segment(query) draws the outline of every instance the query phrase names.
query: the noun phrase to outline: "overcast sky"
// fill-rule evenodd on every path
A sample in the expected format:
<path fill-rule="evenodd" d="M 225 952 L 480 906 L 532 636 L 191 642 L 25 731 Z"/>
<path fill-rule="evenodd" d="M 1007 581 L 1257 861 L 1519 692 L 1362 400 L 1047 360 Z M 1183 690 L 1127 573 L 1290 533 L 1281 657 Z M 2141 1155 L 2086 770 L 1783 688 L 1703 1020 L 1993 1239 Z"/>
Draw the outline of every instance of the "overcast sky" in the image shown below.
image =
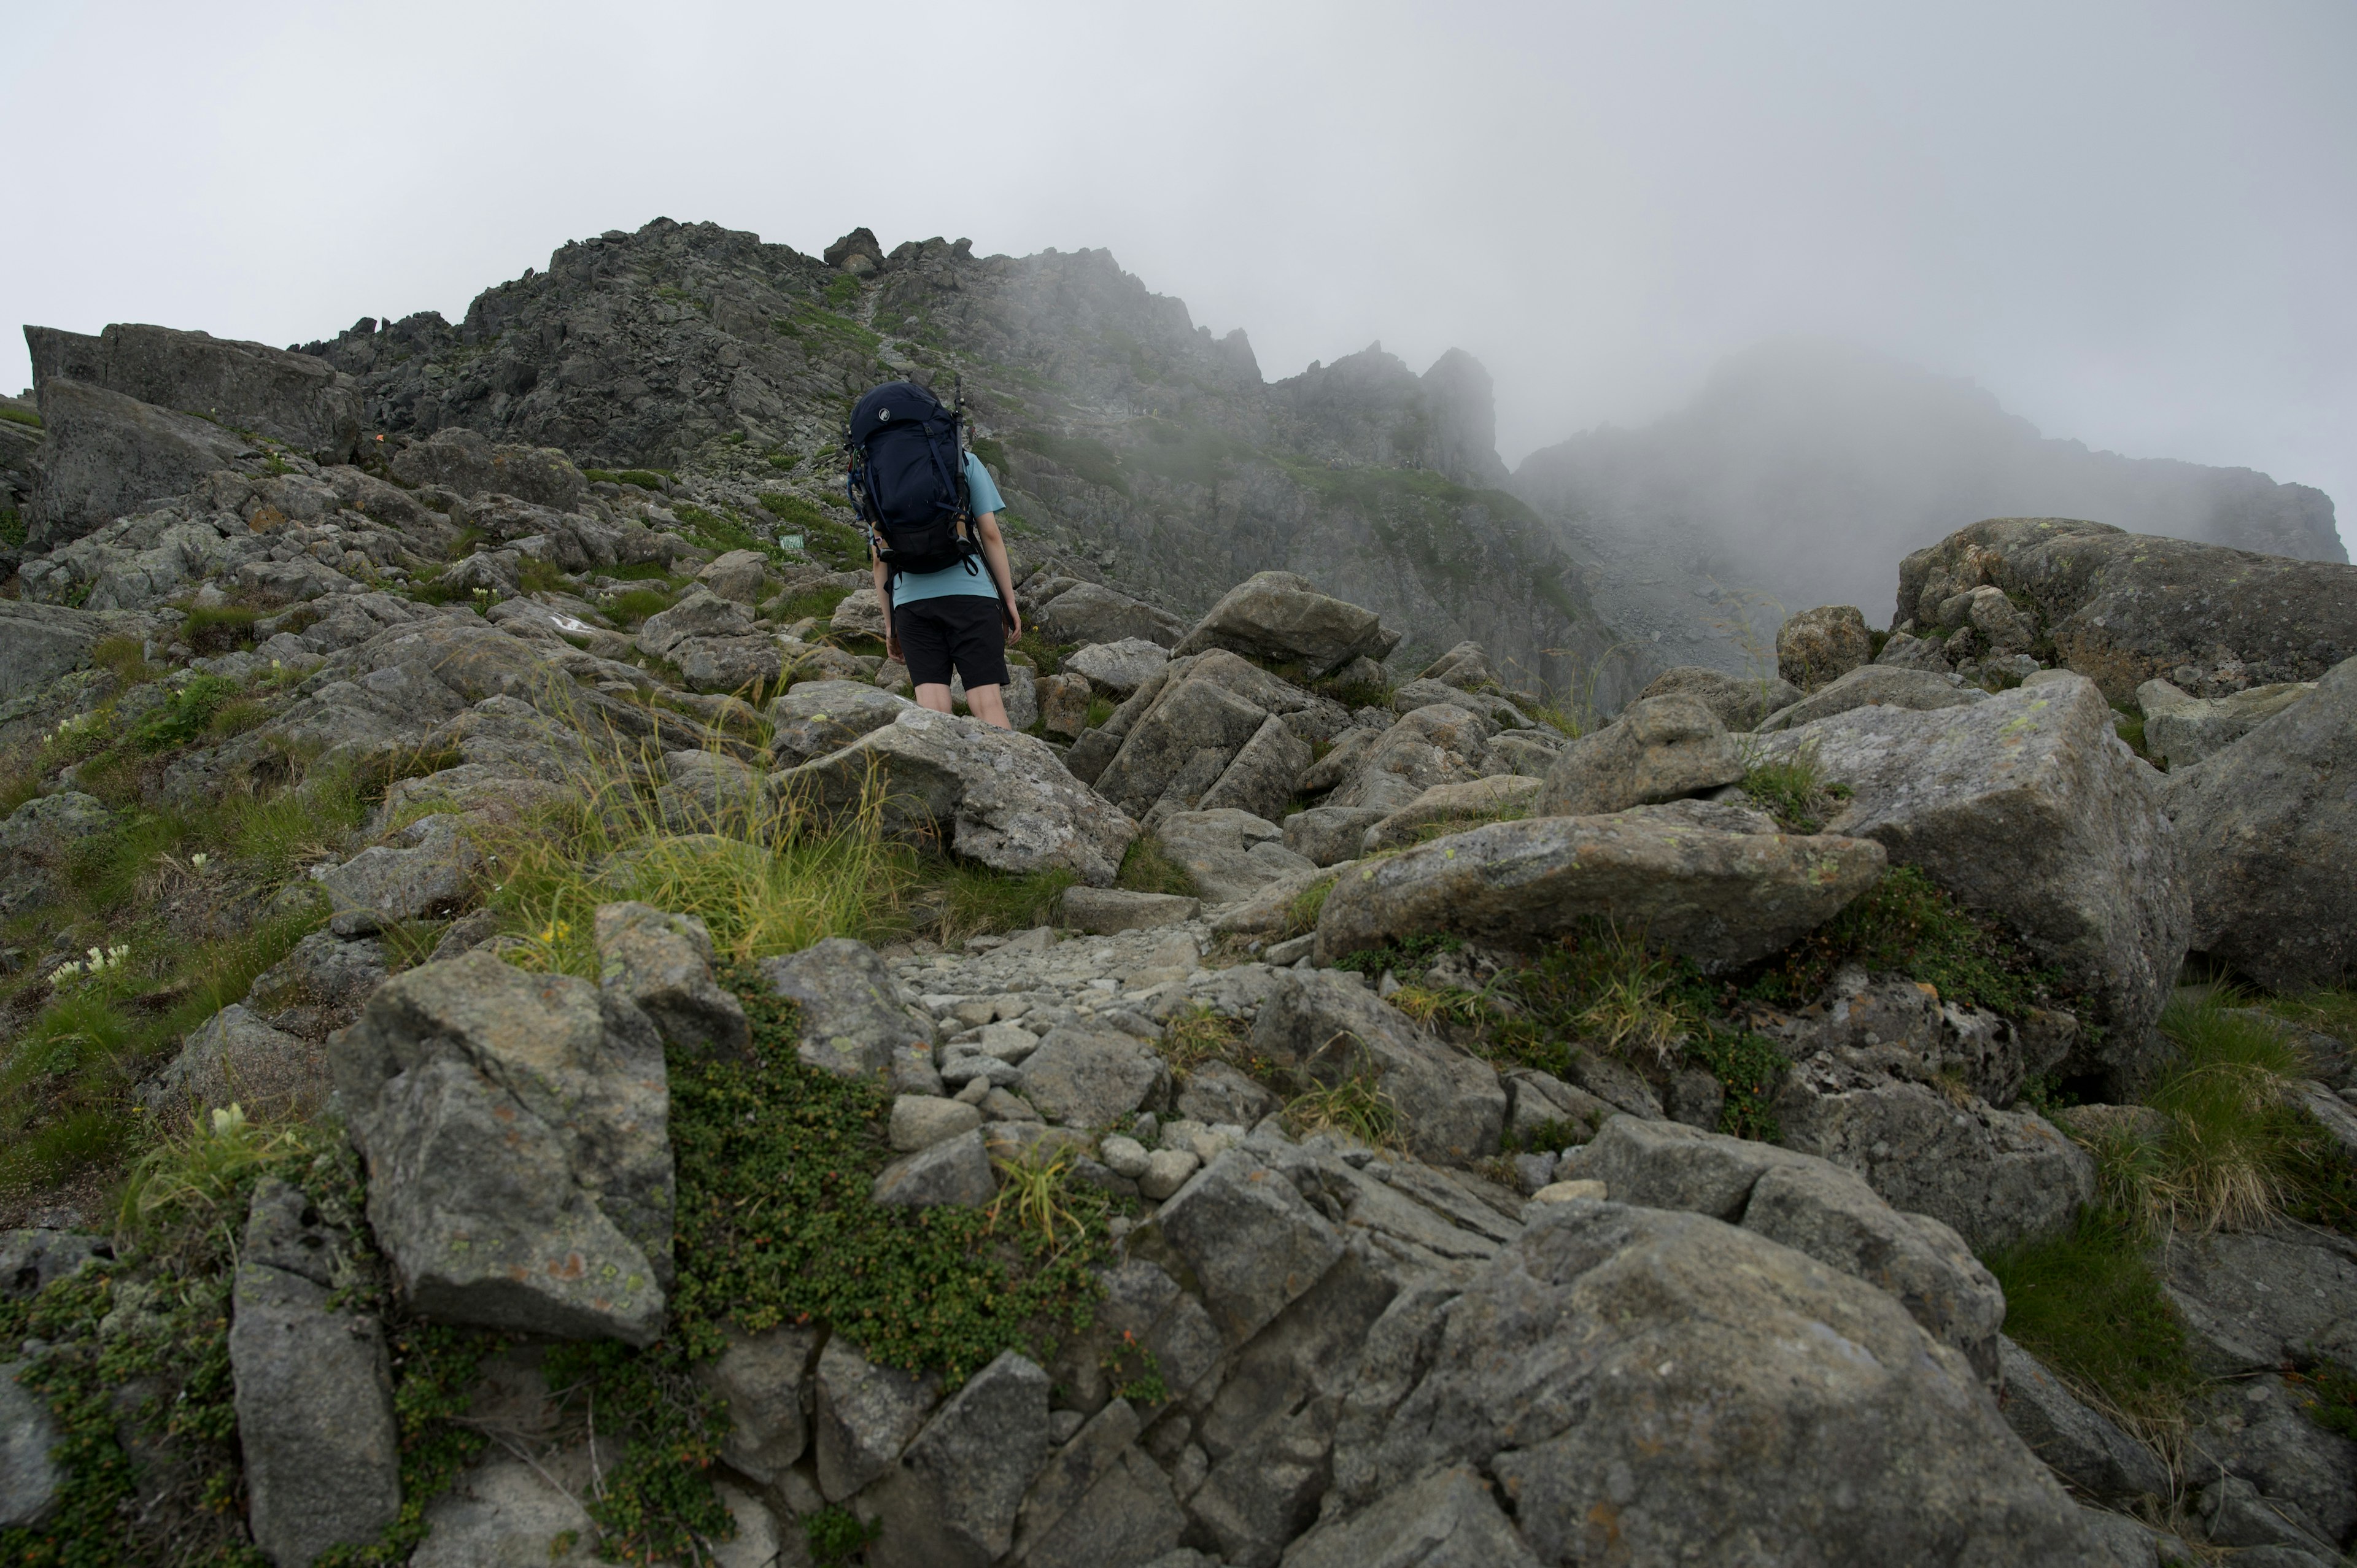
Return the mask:
<path fill-rule="evenodd" d="M 279 343 L 329 335 L 362 315 L 460 312 L 477 291 L 544 262 L 563 241 L 662 216 L 717 221 L 813 252 L 859 222 L 884 240 L 968 235 L 983 252 L 1100 247 L 1218 332 L 1243 326 L 1272 379 L 1381 340 L 1417 368 L 1460 344 L 1493 371 L 1506 459 L 1597 423 L 1639 424 L 1688 397 L 1718 357 L 1774 334 L 1831 333 L 1975 379 L 2045 431 L 2130 454 L 2248 466 L 2330 489 L 2347 515 L 2357 495 L 2357 5 L 2347 1 L 1700 5 L 966 5 L 952 8 L 733 4 L 106 5 L 0 0 L 0 113 L 13 130 L 0 306 L 16 318 L 84 330 L 137 319 Z M 21 338 L 0 341 L 0 385 L 28 379 Z"/>

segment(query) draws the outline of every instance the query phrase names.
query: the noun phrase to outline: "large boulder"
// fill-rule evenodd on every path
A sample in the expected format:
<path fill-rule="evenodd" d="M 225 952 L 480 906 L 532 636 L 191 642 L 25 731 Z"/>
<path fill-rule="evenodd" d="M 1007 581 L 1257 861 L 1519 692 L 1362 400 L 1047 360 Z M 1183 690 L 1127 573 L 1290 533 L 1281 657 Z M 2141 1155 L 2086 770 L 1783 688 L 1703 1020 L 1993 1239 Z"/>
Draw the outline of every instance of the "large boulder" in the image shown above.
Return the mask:
<path fill-rule="evenodd" d="M 1039 629 L 1054 642 L 1113 644 L 1135 638 L 1168 649 L 1175 646 L 1185 633 L 1185 623 L 1168 612 L 1096 583 L 1078 582 L 1049 600 L 1038 616 Z"/>
<path fill-rule="evenodd" d="M 1696 814 L 1672 805 L 1639 808 L 1612 816 L 1546 817 L 1495 823 L 1447 836 L 1346 872 L 1328 897 L 1318 923 L 1318 951 L 1328 960 L 1438 931 L 1526 948 L 1600 917 L 1624 922 L 1710 970 L 1730 968 L 1773 953 L 1831 917 L 1874 883 L 1886 865 L 1881 846 L 1857 837 L 1786 835 L 1696 826 Z"/>
<path fill-rule="evenodd" d="M 2005 1425 L 1964 1356 L 1934 1339 L 1889 1294 L 1785 1246 L 1705 1216 L 1588 1201 L 1540 1205 L 1532 1222 L 1445 1305 L 1405 1295 L 1370 1337 L 1369 1368 L 1350 1399 L 1337 1439 L 1328 1529 L 1448 1466 L 1472 1465 L 1513 1499 L 1513 1529 L 1537 1562 L 2080 1563 L 2091 1543 L 2069 1497 Z"/>
<path fill-rule="evenodd" d="M 699 916 L 666 913 L 641 903 L 627 902 L 598 906 L 594 916 L 601 985 L 617 993 L 645 1014 L 667 1045 L 698 1056 L 737 1057 L 750 1048 L 749 1025 L 738 998 L 719 985 L 713 974 L 715 950 L 707 926 Z"/>
<path fill-rule="evenodd" d="M 1988 693 L 1976 687 L 1964 686 L 1953 674 L 1882 664 L 1856 668 L 1796 702 L 1774 712 L 1754 727 L 1764 733 L 1782 731 L 1860 707 L 1890 706 L 1917 712 L 1962 706 L 1986 700 Z"/>
<path fill-rule="evenodd" d="M 1966 706 L 1922 713 L 1889 706 L 1862 707 L 1760 739 L 1760 750 L 1770 761 L 1810 756 L 1825 779 L 1848 785 L 1854 794 L 1826 824 L 1827 832 L 1879 842 L 1894 862 L 1917 865 L 1968 906 L 2001 921 L 2095 1004 L 2103 1031 L 2083 1044 L 2065 1069 L 2117 1078 L 2125 1088 L 2151 1067 L 2153 1025 L 2174 981 L 2192 925 L 2179 840 L 2161 810 L 2160 777 L 2134 757 L 2113 734 L 2110 709 L 2093 682 L 2062 676 Z"/>
<path fill-rule="evenodd" d="M 213 471 L 247 466 L 245 460 L 257 455 L 253 443 L 209 420 L 163 408 L 77 380 L 61 377 L 46 381 L 42 400 L 46 438 L 25 512 L 27 549 L 38 553 L 75 540 L 155 499 L 188 490 Z"/>
<path fill-rule="evenodd" d="M 1896 623 L 1923 631 L 1968 625 L 1975 589 L 1991 585 L 2025 609 L 2038 647 L 2050 646 L 2053 662 L 2095 680 L 2109 701 L 2126 702 L 2145 681 L 2166 678 L 2197 697 L 2221 696 L 2254 684 L 2317 680 L 2334 665 L 2357 655 L 2357 566 L 2266 555 L 2221 546 L 2128 532 L 2099 523 L 2051 517 L 1982 521 L 1901 562 Z"/>
<path fill-rule="evenodd" d="M 91 649 L 102 639 L 126 629 L 117 618 L 59 605 L 34 603 L 19 599 L 0 599 L 0 704 L 34 693 L 68 672 L 88 667 Z"/>
<path fill-rule="evenodd" d="M 1614 1202 L 1706 1214 L 1782 1243 L 1887 1292 L 1935 1337 L 1963 1353 L 1985 1380 L 1995 1383 L 1999 1365 L 1998 1329 L 2006 1314 L 2003 1292 L 1952 1228 L 1926 1215 L 1900 1212 L 1857 1176 L 1821 1158 L 1663 1121 L 1610 1117 L 1592 1141 L 1570 1152 L 1555 1171 L 1556 1180 L 1598 1179 Z"/>
<path fill-rule="evenodd" d="M 1739 748 L 1712 709 L 1696 698 L 1665 695 L 1640 700 L 1612 723 L 1566 746 L 1547 773 L 1536 807 L 1546 816 L 1601 815 L 1695 795 L 1741 780 L 1747 769 Z"/>
<path fill-rule="evenodd" d="M 1852 606 L 1827 606 L 1790 617 L 1779 628 L 1776 644 L 1780 678 L 1808 692 L 1867 663 L 1872 656 L 1871 636 L 1861 611 Z"/>
<path fill-rule="evenodd" d="M 1374 997 L 1354 975 L 1329 971 L 1281 972 L 1253 1027 L 1252 1050 L 1307 1082 L 1329 1088 L 1354 1079 L 1364 1080 L 1386 1095 L 1398 1115 L 1401 1137 L 1409 1149 L 1429 1163 L 1462 1165 L 1495 1152 L 1503 1132 L 1508 1099 L 1491 1066 L 1436 1038 L 1396 1009 Z"/>
<path fill-rule="evenodd" d="M 1364 827 L 1351 854 L 1373 854 L 1411 844 L 1443 824 L 1477 822 L 1530 815 L 1546 786 L 1544 779 L 1510 773 L 1485 777 L 1468 784 L 1435 786 L 1413 801 Z M 1314 854 L 1308 856 L 1315 864 L 1330 865 L 1349 854 L 1329 854 L 1323 861 Z M 1346 809 L 1320 808 L 1321 812 L 1346 817 L 1361 815 Z M 1286 818 L 1286 831 L 1288 842 L 1295 836 L 1297 817 Z M 1305 823 L 1304 837 L 1313 836 Z"/>
<path fill-rule="evenodd" d="M 798 1004 L 800 1036 L 797 1053 L 803 1062 L 838 1076 L 895 1084 L 931 1071 L 934 1041 L 932 1022 L 922 1012 L 901 1002 L 897 985 L 880 957 L 868 946 L 849 939 L 831 937 L 794 954 L 764 960 L 759 967 L 774 993 Z"/>
<path fill-rule="evenodd" d="M 2145 749 L 2173 770 L 2185 768 L 2229 746 L 2258 725 L 2298 702 L 2315 689 L 2315 682 L 2288 682 L 2255 687 L 2218 698 L 2194 698 L 2166 680 L 2153 680 L 2137 687 L 2135 702 L 2143 715 Z"/>
<path fill-rule="evenodd" d="M 317 1047 L 268 1024 L 242 1004 L 232 1004 L 188 1033 L 180 1051 L 155 1077 L 140 1085 L 135 1092 L 150 1113 L 164 1117 L 163 1125 L 178 1125 L 188 1112 L 237 1103 L 261 1115 L 300 1116 L 317 1112 L 325 1098 L 325 1073 Z"/>
<path fill-rule="evenodd" d="M 929 836 L 959 855 L 1006 872 L 1065 869 L 1092 886 L 1110 886 L 1137 827 L 1119 808 L 1073 778 L 1044 741 L 971 719 L 910 707 L 840 750 L 770 777 L 771 788 L 828 812 L 847 812 L 879 804 L 887 831 Z"/>
<path fill-rule="evenodd" d="M 1112 722 L 1080 743 L 1114 746 L 1096 772 L 1082 771 L 1102 795 L 1152 828 L 1169 813 L 1225 807 L 1261 815 L 1279 814 L 1312 758 L 1310 746 L 1284 720 L 1314 714 L 1316 699 L 1222 649 L 1172 661 L 1162 673 L 1141 687 Z"/>
<path fill-rule="evenodd" d="M 1092 689 L 1118 700 L 1125 700 L 1166 667 L 1171 655 L 1164 646 L 1142 638 L 1125 638 L 1113 642 L 1086 644 L 1060 660 L 1064 670 L 1085 677 Z"/>
<path fill-rule="evenodd" d="M 2085 1151 L 2031 1110 L 2000 1110 L 1977 1098 L 1881 1071 L 1860 1053 L 1822 1050 L 1792 1064 L 1772 1102 L 1785 1144 L 1855 1172 L 1893 1206 L 1936 1218 L 1984 1252 L 2063 1230 L 2094 1195 L 2095 1165 Z"/>
<path fill-rule="evenodd" d="M 0 1530 L 36 1530 L 54 1517 L 70 1474 L 61 1450 L 64 1442 L 47 1398 L 21 1386 L 17 1379 L 32 1366 L 29 1360 L 12 1359 L 0 1361 Z"/>
<path fill-rule="evenodd" d="M 2108 1418 L 2082 1402 L 2031 1355 L 2000 1334 L 1998 1345 L 2004 1388 L 2001 1406 L 2007 1423 L 2040 1457 L 2076 1488 L 2108 1502 L 2131 1500 L 2147 1496 L 2166 1498 L 2170 1490 L 2169 1472 L 2153 1452 L 2124 1432 Z"/>
<path fill-rule="evenodd" d="M 268 1176 L 254 1189 L 235 1276 L 228 1344 L 250 1527 L 256 1544 L 276 1563 L 307 1563 L 331 1545 L 371 1543 L 398 1514 L 400 1453 L 388 1349 L 380 1322 L 337 1302 L 339 1263 L 348 1270 L 349 1238 L 321 1219 L 302 1191 Z"/>
<path fill-rule="evenodd" d="M 1686 696 L 1705 703 L 1729 731 L 1754 730 L 1768 714 L 1799 701 L 1803 694 L 1800 688 L 1778 675 L 1762 674 L 1746 678 L 1705 666 L 1674 666 L 1657 676 L 1641 693 L 1640 697 Z"/>
<path fill-rule="evenodd" d="M 415 485 L 437 485 L 468 496 L 505 494 L 562 513 L 576 510 L 587 498 L 587 478 L 556 448 L 492 443 L 476 431 L 449 426 L 396 453 L 389 464 L 396 476 Z"/>
<path fill-rule="evenodd" d="M 46 328 L 26 327 L 35 386 L 46 423 L 49 416 L 49 390 L 59 379 L 84 382 L 162 408 L 206 416 L 228 427 L 253 432 L 285 443 L 323 466 L 350 462 L 358 454 L 364 410 L 360 386 L 323 360 L 253 342 L 215 338 L 204 332 L 136 324 L 113 324 L 94 337 Z"/>
<path fill-rule="evenodd" d="M 428 1317 L 511 1331 L 651 1343 L 661 1331 L 671 1264 L 673 1177 L 667 1132 L 668 1093 L 662 1042 L 651 1022 L 626 999 L 570 976 L 529 974 L 479 950 L 398 974 L 373 993 L 358 1022 L 329 1039 L 330 1068 L 350 1132 L 369 1164 L 369 1218 L 411 1307 Z"/>
<path fill-rule="evenodd" d="M 2226 961 L 2269 989 L 2287 990 L 2348 985 L 2357 975 L 2357 877 L 2351 875 L 2350 849 L 2357 835 L 2357 657 L 2330 670 L 2309 694 L 2198 765 L 2169 775 L 2164 797 L 2183 846 L 2191 901 L 2190 946 Z"/>
<path fill-rule="evenodd" d="M 1398 643 L 1400 633 L 1384 630 L 1376 613 L 1324 594 L 1307 579 L 1286 571 L 1263 571 L 1227 592 L 1187 635 L 1175 650 L 1182 655 L 1219 648 L 1280 664 L 1297 666 L 1306 678 L 1320 677 L 1363 655 L 1380 662 Z"/>
<path fill-rule="evenodd" d="M 1437 703 L 1411 710 L 1371 741 L 1361 743 L 1330 771 L 1343 774 L 1322 804 L 1331 807 L 1371 808 L 1390 811 L 1405 807 L 1435 786 L 1470 782 L 1485 774 L 1491 739 L 1498 728 L 1491 720 L 1463 706 Z M 1343 755 L 1340 743 L 1321 765 Z M 1321 785 L 1307 778 L 1303 787 L 1314 789 Z"/>
<path fill-rule="evenodd" d="M 1285 847 L 1283 829 L 1246 811 L 1230 808 L 1174 813 L 1163 819 L 1156 834 L 1168 854 L 1185 867 L 1203 898 L 1215 906 L 1248 898 L 1274 881 L 1316 869 L 1312 862 Z"/>
<path fill-rule="evenodd" d="M 893 721 L 903 711 L 915 705 L 908 699 L 865 682 L 844 680 L 803 681 L 769 704 L 773 754 L 788 767 L 824 756 Z"/>

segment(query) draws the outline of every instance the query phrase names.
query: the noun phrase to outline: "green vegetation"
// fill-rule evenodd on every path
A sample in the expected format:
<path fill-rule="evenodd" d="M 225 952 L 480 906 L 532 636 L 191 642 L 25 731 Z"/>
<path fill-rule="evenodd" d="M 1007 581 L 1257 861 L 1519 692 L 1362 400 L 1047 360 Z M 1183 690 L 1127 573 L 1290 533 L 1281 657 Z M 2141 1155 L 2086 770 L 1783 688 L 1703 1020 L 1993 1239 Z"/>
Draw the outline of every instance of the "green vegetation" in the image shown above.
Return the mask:
<path fill-rule="evenodd" d="M 608 618 L 626 629 L 635 628 L 648 618 L 672 607 L 676 601 L 676 595 L 667 587 L 647 586 L 621 591 L 608 597 L 601 607 Z"/>
<path fill-rule="evenodd" d="M 1374 1147 L 1400 1147 L 1402 1131 L 1398 1108 L 1372 1071 L 1353 1071 L 1331 1085 L 1322 1086 L 1295 1097 L 1282 1112 L 1286 1128 L 1297 1137 L 1319 1131 L 1338 1133 Z"/>
<path fill-rule="evenodd" d="M 1896 972 L 1935 985 L 1943 999 L 2017 1017 L 2033 1006 L 2066 1007 L 2056 976 L 1994 923 L 1973 915 L 1916 867 L 1892 866 L 1877 885 L 1826 923 L 1749 977 L 1742 994 L 1777 1006 L 1800 1007 L 1822 993 L 1843 963 L 1855 963 L 1872 972 Z"/>
<path fill-rule="evenodd" d="M 803 1518 L 804 1539 L 815 1568 L 836 1568 L 853 1562 L 870 1544 L 881 1537 L 882 1520 L 862 1521 L 845 1507 L 829 1506 Z"/>
<path fill-rule="evenodd" d="M 42 417 L 36 412 L 9 403 L 0 403 L 0 419 L 36 428 L 43 428 Z"/>
<path fill-rule="evenodd" d="M 28 529 L 16 508 L 0 508 L 0 547 L 21 549 L 26 543 Z"/>
<path fill-rule="evenodd" d="M 1132 891 L 1196 897 L 1199 891 L 1192 875 L 1182 863 L 1168 854 L 1157 837 L 1146 833 L 1135 840 L 1125 853 L 1115 885 Z"/>
<path fill-rule="evenodd" d="M 941 908 L 937 940 L 954 944 L 969 935 L 1012 931 L 1055 924 L 1059 901 L 1064 890 L 1079 880 L 1072 873 L 1058 868 L 1015 875 L 946 858 L 927 865 L 924 883 L 934 892 Z"/>
<path fill-rule="evenodd" d="M 803 497 L 775 491 L 760 496 L 760 504 L 785 525 L 804 534 L 804 553 L 835 570 L 860 570 L 868 564 L 869 553 L 865 533 L 816 504 Z"/>
<path fill-rule="evenodd" d="M 195 607 L 187 611 L 178 637 L 199 656 L 215 656 L 253 646 L 254 622 L 260 618 L 257 609 L 226 604 L 219 607 Z"/>
<path fill-rule="evenodd" d="M 2089 1208 L 2070 1231 L 1994 1253 L 1984 1260 L 2005 1291 L 2007 1333 L 2064 1379 L 2107 1406 L 2142 1423 L 2168 1423 L 2181 1417 L 2184 1402 L 2199 1383 L 2186 1347 L 2183 1326 L 2145 1254 L 2146 1231 L 2134 1219 L 2100 1208 Z"/>
<path fill-rule="evenodd" d="M 1780 762 L 1749 758 L 1739 788 L 1759 807 L 1769 813 L 1789 832 L 1810 834 L 1821 831 L 1823 818 L 1831 814 L 1833 802 L 1849 798 L 1853 792 L 1847 785 L 1826 780 L 1813 747 L 1806 747 Z"/>
<path fill-rule="evenodd" d="M 829 282 L 823 293 L 823 297 L 831 307 L 838 311 L 855 308 L 862 292 L 862 285 L 856 277 L 846 273 L 840 274 Z"/>
<path fill-rule="evenodd" d="M 879 1208 L 868 1197 L 876 1175 L 892 1155 L 882 1132 L 890 1106 L 885 1092 L 801 1064 L 793 1004 L 773 995 L 756 972 L 740 966 L 725 975 L 754 1022 L 754 1054 L 739 1063 L 672 1056 L 672 1139 L 678 1164 L 676 1281 L 666 1339 L 643 1353 L 608 1345 L 567 1347 L 549 1357 L 550 1382 L 574 1388 L 630 1438 L 626 1460 L 605 1474 L 603 1495 L 589 1506 L 608 1555 L 638 1562 L 688 1557 L 697 1538 L 724 1538 L 728 1527 L 705 1477 L 726 1415 L 684 1376 L 690 1365 L 721 1352 L 727 1321 L 754 1333 L 786 1322 L 826 1321 L 878 1363 L 941 1372 L 952 1387 L 1008 1348 L 1045 1359 L 1055 1337 L 1086 1325 L 1099 1289 L 1091 1267 L 1103 1258 L 1107 1199 L 1052 1161 L 1033 1165 L 1006 1190 L 1017 1196 L 991 1209 Z M 829 1527 L 836 1545 L 856 1549 L 856 1532 Z"/>
<path fill-rule="evenodd" d="M 1109 722 L 1116 711 L 1115 704 L 1106 698 L 1092 697 L 1083 721 L 1083 730 L 1098 728 Z"/>
<path fill-rule="evenodd" d="M 1037 628 L 1027 625 L 1022 636 L 1008 645 L 1010 653 L 1020 653 L 1029 659 L 1039 676 L 1060 673 L 1062 660 L 1078 650 L 1079 643 L 1052 643 Z M 1112 707 L 1108 704 L 1105 716 L 1110 717 Z M 1092 718 L 1091 724 L 1102 722 Z"/>

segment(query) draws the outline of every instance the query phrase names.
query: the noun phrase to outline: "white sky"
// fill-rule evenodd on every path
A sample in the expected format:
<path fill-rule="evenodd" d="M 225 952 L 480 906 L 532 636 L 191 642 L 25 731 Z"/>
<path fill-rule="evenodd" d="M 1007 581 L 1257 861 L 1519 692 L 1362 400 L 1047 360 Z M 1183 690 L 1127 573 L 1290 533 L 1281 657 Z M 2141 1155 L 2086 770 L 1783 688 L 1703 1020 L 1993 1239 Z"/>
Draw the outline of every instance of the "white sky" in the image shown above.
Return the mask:
<path fill-rule="evenodd" d="M 478 290 L 544 261 L 563 241 L 662 216 L 715 220 L 813 251 L 862 221 L 884 240 L 969 235 L 984 252 L 1099 246 L 1218 332 L 1244 326 L 1272 379 L 1381 340 L 1417 368 L 1460 344 L 1493 371 L 1507 460 L 1597 422 L 1640 423 L 1684 398 L 1720 355 L 1775 334 L 1831 333 L 1976 380 L 2045 431 L 2131 454 L 2252 466 L 2357 502 L 2357 6 L 2347 0 L 1976 0 L 1946 5 L 1829 3 L 1042 5 L 887 8 L 771 4 L 92 5 L 0 0 L 0 118 L 11 127 L 0 315 L 82 330 L 138 319 L 280 343 L 330 335 L 363 314 L 459 313 Z M 0 386 L 26 383 L 24 347 L 0 336 Z"/>

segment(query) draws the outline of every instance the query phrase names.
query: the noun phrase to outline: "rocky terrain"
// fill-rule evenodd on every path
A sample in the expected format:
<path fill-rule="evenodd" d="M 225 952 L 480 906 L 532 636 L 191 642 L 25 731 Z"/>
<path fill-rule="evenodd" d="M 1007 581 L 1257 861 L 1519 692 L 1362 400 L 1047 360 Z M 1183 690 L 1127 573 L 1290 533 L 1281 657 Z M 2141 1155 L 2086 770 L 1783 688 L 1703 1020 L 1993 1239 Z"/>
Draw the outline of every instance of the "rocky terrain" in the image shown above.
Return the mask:
<path fill-rule="evenodd" d="M 1419 379 L 1371 353 L 1275 387 L 1095 256 L 993 259 L 850 239 L 818 263 L 716 231 L 662 226 L 585 246 L 480 301 L 462 328 L 414 320 L 297 354 L 153 328 L 31 333 L 39 381 L 20 553 L 1 607 L 0 1550 L 23 1563 L 1404 1565 L 1708 1562 L 2330 1564 L 2357 1543 L 2357 881 L 2347 875 L 2357 713 L 2357 570 L 2043 518 L 1983 521 L 1900 564 L 1898 630 L 1829 606 L 1782 621 L 1766 670 L 1663 669 L 1603 724 L 1523 663 L 1552 601 L 1462 597 L 1446 562 L 1361 547 L 1421 506 L 1485 552 L 1539 548 L 1501 499 L 1479 367 L 1453 355 Z M 915 707 L 815 464 L 830 411 L 891 356 L 931 373 L 963 366 L 1029 532 L 1014 552 L 1027 617 L 1002 730 Z M 1130 594 L 1104 558 L 1200 526 L 1185 593 Z M 1280 512 L 1335 541 L 1330 561 L 1247 542 Z M 1157 420 L 1218 459 L 1187 477 L 1150 467 Z M 1240 444 L 1244 410 L 1287 431 L 1282 452 Z"/>

